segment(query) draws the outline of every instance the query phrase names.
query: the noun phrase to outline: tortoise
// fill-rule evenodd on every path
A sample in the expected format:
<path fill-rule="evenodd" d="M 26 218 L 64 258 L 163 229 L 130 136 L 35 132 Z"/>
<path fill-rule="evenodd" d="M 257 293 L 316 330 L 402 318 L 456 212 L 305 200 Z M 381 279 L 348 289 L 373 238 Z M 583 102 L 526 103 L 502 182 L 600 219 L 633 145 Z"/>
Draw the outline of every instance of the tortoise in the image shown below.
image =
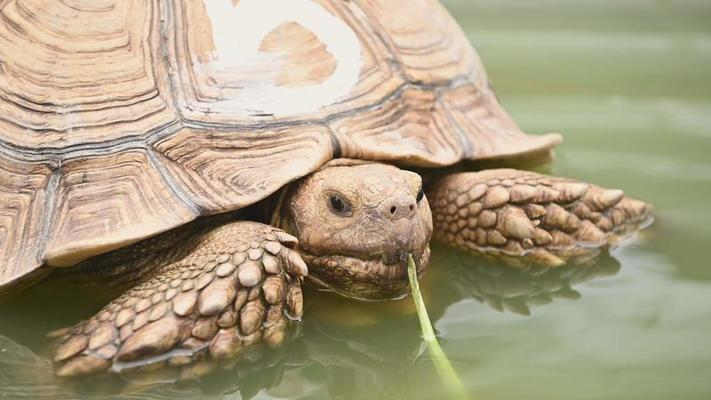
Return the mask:
<path fill-rule="evenodd" d="M 53 358 L 58 376 L 67 377 L 166 365 L 180 367 L 207 359 L 231 359 L 258 342 L 275 347 L 284 341 L 286 329 L 303 314 L 302 283 L 357 299 L 392 299 L 408 292 L 405 257 L 412 254 L 421 277 L 430 259 L 430 238 L 523 268 L 538 265 L 553 267 L 588 259 L 650 220 L 651 205 L 625 196 L 622 191 L 508 167 L 475 171 L 478 161 L 526 160 L 550 153 L 561 141 L 560 134 L 530 135 L 522 131 L 501 107 L 481 62 L 456 22 L 436 0 L 417 0 L 404 9 L 399 2 L 387 0 L 329 0 L 151 1 L 9 0 L 0 3 L 0 171 L 0 288 L 16 290 L 49 275 L 88 276 L 94 285 L 125 285 L 125 292 L 93 316 L 64 332 Z"/>

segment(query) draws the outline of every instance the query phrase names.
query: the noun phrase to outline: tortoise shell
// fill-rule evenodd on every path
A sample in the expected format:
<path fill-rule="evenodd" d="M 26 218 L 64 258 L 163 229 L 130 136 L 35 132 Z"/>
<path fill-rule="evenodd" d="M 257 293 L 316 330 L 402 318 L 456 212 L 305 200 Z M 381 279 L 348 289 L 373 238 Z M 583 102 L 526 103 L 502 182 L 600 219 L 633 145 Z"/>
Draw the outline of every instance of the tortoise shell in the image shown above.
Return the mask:
<path fill-rule="evenodd" d="M 413 166 L 447 166 L 462 160 L 498 158 L 543 150 L 560 143 L 559 135 L 529 136 L 520 131 L 498 103 L 479 58 L 445 8 L 435 0 L 410 0 L 406 8 L 397 0 L 180 0 L 0 0 L 0 286 L 8 285 L 42 266 L 66 266 L 177 227 L 201 216 L 235 210 L 256 202 L 337 157 L 390 161 Z"/>

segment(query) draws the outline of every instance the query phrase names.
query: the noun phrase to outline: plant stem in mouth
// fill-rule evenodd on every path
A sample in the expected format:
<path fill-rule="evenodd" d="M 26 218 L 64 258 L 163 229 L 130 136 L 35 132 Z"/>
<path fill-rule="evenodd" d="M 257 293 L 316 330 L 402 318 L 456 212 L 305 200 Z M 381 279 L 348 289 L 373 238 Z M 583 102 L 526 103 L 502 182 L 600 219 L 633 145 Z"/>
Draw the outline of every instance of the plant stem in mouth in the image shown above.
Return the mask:
<path fill-rule="evenodd" d="M 464 386 L 449 360 L 438 342 L 431 324 L 419 286 L 417 275 L 416 265 L 410 253 L 407 260 L 408 266 L 408 276 L 412 295 L 415 305 L 422 332 L 422 336 L 427 346 L 429 353 L 433 360 L 436 369 L 445 386 L 452 398 L 463 400 L 471 400 Z"/>

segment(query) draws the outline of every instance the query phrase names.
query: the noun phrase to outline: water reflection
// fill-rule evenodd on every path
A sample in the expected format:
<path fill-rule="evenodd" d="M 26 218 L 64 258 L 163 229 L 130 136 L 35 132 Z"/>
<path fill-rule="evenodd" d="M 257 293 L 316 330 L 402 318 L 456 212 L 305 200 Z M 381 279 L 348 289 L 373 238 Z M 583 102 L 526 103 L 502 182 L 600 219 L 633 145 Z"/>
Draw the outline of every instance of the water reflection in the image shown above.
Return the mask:
<path fill-rule="evenodd" d="M 307 318 L 294 330 L 291 340 L 284 346 L 275 350 L 260 348 L 246 354 L 238 362 L 208 366 L 212 371 L 200 379 L 174 384 L 177 375 L 155 372 L 91 382 L 83 381 L 77 386 L 54 382 L 50 361 L 9 338 L 0 336 L 0 392 L 14 398 L 61 398 L 126 396 L 149 399 L 176 396 L 187 398 L 216 395 L 247 399 L 265 396 L 272 398 L 318 397 L 331 398 L 352 398 L 353 393 L 358 393 L 360 398 L 404 398 L 408 396 L 407 383 L 414 366 L 429 364 L 410 298 L 392 302 L 354 302 L 329 293 L 307 291 L 306 296 Z M 520 269 L 501 266 L 463 252 L 436 247 L 430 271 L 422 283 L 431 316 L 435 325 L 450 305 L 472 298 L 496 310 L 529 316 L 533 307 L 541 307 L 561 299 L 576 299 L 580 297 L 575 285 L 598 278 L 615 275 L 620 269 L 619 262 L 607 254 L 586 265 L 547 269 L 535 267 Z"/>
<path fill-rule="evenodd" d="M 530 315 L 532 307 L 543 306 L 551 303 L 557 299 L 577 299 L 582 296 L 574 287 L 579 284 L 598 278 L 614 276 L 621 268 L 619 261 L 606 252 L 584 264 L 564 266 L 559 268 L 547 268 L 532 266 L 524 269 L 501 266 L 461 252 L 444 251 L 436 261 L 441 267 L 443 278 L 449 281 L 449 285 L 453 290 L 448 291 L 447 302 L 451 303 L 468 298 L 473 298 L 498 311 L 507 311 L 522 315 Z"/>

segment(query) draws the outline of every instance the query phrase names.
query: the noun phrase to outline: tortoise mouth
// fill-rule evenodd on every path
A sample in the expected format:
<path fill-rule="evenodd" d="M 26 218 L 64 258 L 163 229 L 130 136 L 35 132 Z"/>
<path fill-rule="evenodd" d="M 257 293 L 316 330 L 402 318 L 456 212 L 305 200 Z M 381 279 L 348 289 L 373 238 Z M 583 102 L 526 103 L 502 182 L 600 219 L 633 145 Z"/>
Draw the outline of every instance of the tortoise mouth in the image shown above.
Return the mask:
<path fill-rule="evenodd" d="M 400 252 L 396 254 L 383 254 L 364 258 L 348 255 L 326 255 L 314 256 L 307 253 L 302 253 L 302 257 L 308 265 L 310 271 L 305 281 L 320 290 L 332 291 L 347 297 L 362 300 L 390 300 L 402 298 L 409 292 L 409 283 L 405 258 L 406 252 Z M 422 277 L 429 262 L 431 252 L 428 245 L 421 252 L 413 254 L 417 268 L 418 278 Z"/>

